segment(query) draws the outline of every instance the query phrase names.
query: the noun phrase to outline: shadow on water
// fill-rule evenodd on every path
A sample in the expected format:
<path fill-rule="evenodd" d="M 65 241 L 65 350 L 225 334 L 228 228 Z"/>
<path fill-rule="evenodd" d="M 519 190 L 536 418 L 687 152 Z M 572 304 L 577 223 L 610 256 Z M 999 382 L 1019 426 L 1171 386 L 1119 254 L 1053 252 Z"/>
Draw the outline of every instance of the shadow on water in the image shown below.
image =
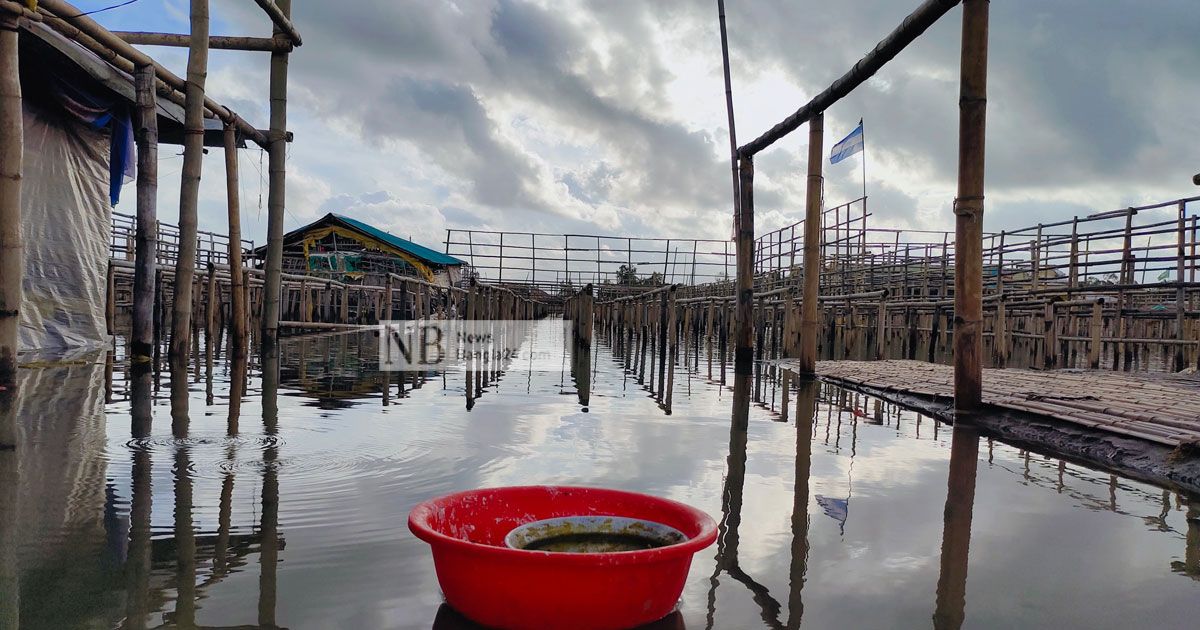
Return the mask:
<path fill-rule="evenodd" d="M 445 372 L 378 371 L 377 340 L 368 333 L 290 339 L 269 355 L 234 359 L 218 343 L 197 345 L 192 364 L 126 364 L 123 351 L 21 372 L 16 390 L 0 392 L 0 628 L 312 627 L 475 628 L 441 602 L 427 547 L 411 538 L 404 525 L 408 508 L 427 497 L 473 487 L 527 483 L 577 483 L 618 487 L 676 498 L 720 516 L 717 545 L 696 556 L 678 611 L 651 628 L 921 627 L 956 628 L 966 625 L 1184 623 L 1195 615 L 1200 571 L 1200 503 L 1173 492 L 1004 445 L 962 423 L 952 428 L 894 405 L 759 363 L 751 375 L 734 375 L 721 339 L 689 339 L 665 353 L 657 340 L 623 333 L 564 350 L 559 332 L 531 332 L 529 347 L 562 354 L 554 369 L 526 369 L 514 359 L 477 361 Z M 1099 613 L 1078 595 L 1113 602 L 1112 609 Z"/>

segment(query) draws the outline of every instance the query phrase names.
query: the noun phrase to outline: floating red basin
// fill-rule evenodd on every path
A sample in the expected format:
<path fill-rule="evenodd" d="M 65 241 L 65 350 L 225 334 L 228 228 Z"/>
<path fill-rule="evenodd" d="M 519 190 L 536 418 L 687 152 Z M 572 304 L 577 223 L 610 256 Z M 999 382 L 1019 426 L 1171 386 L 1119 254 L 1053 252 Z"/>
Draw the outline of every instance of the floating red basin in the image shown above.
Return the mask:
<path fill-rule="evenodd" d="M 593 630 L 629 628 L 658 620 L 672 612 L 682 592 L 693 555 L 716 540 L 716 524 L 706 513 L 678 502 L 631 492 L 586 487 L 526 486 L 474 490 L 437 498 L 416 506 L 409 514 L 409 528 L 417 537 L 431 545 L 438 580 L 448 603 L 468 618 L 487 626 L 509 629 L 566 629 Z M 685 534 L 684 542 L 650 549 L 604 553 L 565 553 L 516 549 L 505 546 L 505 536 L 518 526 L 536 521 L 571 516 L 618 516 L 660 523 Z"/>

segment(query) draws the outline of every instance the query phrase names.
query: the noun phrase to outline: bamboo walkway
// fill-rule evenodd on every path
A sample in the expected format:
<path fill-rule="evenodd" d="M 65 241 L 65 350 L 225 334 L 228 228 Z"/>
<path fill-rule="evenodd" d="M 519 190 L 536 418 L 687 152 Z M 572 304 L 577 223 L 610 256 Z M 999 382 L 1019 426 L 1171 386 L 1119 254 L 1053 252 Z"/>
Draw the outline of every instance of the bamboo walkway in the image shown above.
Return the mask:
<path fill-rule="evenodd" d="M 1192 375 L 1134 373 L 1078 370 L 1042 371 L 1019 369 L 984 369 L 983 400 L 985 404 L 1044 416 L 1094 429 L 1151 441 L 1173 447 L 1185 444 L 1200 445 L 1200 377 Z M 947 399 L 953 398 L 953 369 L 948 366 L 909 360 L 880 361 L 822 361 L 816 371 L 824 379 L 842 384 L 861 386 L 883 391 Z M 785 360 L 780 364 L 788 368 L 793 361 Z"/>

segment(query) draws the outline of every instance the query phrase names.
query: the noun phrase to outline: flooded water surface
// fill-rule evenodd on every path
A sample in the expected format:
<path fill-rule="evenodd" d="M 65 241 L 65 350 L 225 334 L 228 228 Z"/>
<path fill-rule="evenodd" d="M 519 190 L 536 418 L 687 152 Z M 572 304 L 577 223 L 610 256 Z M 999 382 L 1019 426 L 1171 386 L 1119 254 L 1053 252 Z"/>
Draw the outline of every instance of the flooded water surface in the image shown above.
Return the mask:
<path fill-rule="evenodd" d="M 220 354 L 180 375 L 135 374 L 103 356 L 22 370 L 19 393 L 4 400 L 3 414 L 19 446 L 0 455 L 0 628 L 230 627 L 381 628 L 472 627 L 443 606 L 429 549 L 407 531 L 407 512 L 424 499 L 460 490 L 499 485 L 582 484 L 645 492 L 696 505 L 720 522 L 719 542 L 696 556 L 677 613 L 660 627 L 715 628 L 1194 627 L 1200 615 L 1200 504 L 1176 493 L 1016 448 L 834 386 L 803 383 L 764 364 L 755 377 L 738 377 L 705 347 L 688 347 L 668 373 L 625 352 L 627 344 L 598 336 L 593 351 L 564 352 L 558 369 L 386 374 L 378 370 L 376 340 L 369 332 L 288 340 L 275 360 L 238 365 Z M 529 343 L 561 353 L 561 323 L 547 321 Z"/>

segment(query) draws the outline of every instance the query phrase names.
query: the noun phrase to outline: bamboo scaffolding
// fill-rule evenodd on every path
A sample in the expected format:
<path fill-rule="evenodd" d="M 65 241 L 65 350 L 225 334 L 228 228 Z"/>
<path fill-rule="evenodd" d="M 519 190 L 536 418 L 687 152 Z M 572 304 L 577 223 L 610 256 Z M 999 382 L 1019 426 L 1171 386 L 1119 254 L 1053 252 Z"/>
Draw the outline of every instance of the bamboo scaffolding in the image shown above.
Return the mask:
<path fill-rule="evenodd" d="M 175 93 L 186 93 L 187 82 L 100 25 L 77 8 L 64 0 L 39 0 L 38 9 L 48 18 L 46 22 L 55 29 L 80 42 L 111 63 L 119 63 L 118 58 L 128 62 L 117 66 L 131 73 L 136 65 L 154 65 L 158 78 Z M 242 134 L 265 148 L 268 144 L 266 136 L 226 107 L 204 96 L 204 107 L 224 122 L 236 125 Z M 85 39 L 78 36 L 85 35 Z"/>

